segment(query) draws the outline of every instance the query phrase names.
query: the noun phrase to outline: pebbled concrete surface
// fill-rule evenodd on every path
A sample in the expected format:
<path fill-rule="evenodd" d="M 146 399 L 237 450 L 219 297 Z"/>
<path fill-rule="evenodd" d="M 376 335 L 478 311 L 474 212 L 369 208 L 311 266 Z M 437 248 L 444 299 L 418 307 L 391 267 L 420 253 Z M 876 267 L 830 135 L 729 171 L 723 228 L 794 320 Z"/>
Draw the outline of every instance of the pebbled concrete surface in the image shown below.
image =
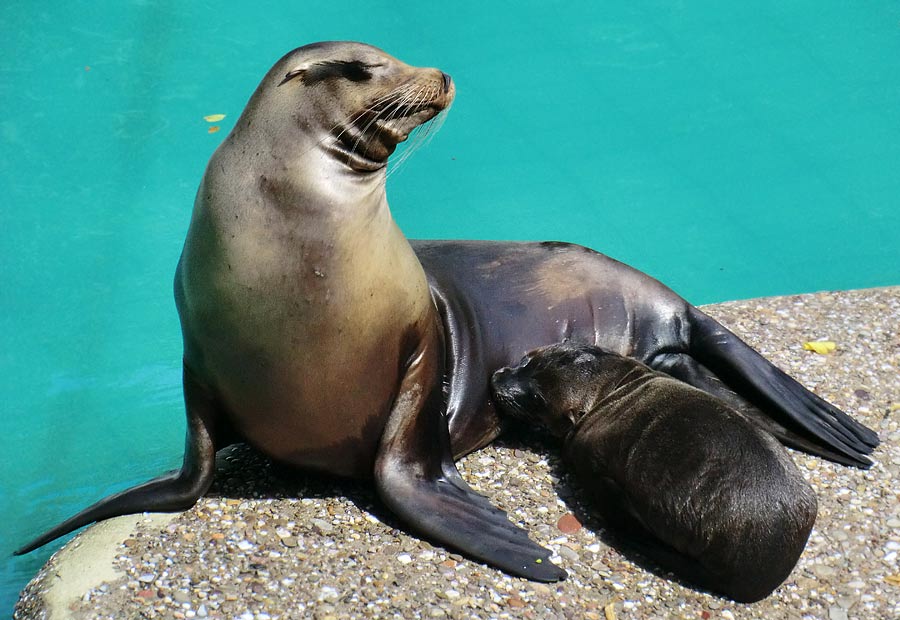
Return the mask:
<path fill-rule="evenodd" d="M 889 619 L 900 616 L 900 287 L 729 302 L 704 308 L 791 375 L 881 434 L 882 443 L 874 455 L 877 464 L 867 471 L 847 468 L 796 452 L 791 454 L 819 496 L 819 516 L 811 539 L 794 573 L 770 598 L 752 605 L 742 605 L 686 587 L 661 574 L 594 521 L 559 462 L 557 450 L 533 437 L 516 433 L 460 462 L 463 477 L 530 531 L 533 539 L 551 548 L 570 578 L 558 584 L 537 584 L 508 576 L 406 534 L 365 485 L 283 471 L 245 447 L 220 454 L 220 474 L 212 491 L 189 512 L 159 519 L 125 517 L 90 528 L 62 549 L 24 590 L 14 618 L 238 618 L 242 620 L 281 618 L 596 618 L 686 618 Z M 823 355 L 802 349 L 804 341 L 835 341 L 836 351 Z"/>

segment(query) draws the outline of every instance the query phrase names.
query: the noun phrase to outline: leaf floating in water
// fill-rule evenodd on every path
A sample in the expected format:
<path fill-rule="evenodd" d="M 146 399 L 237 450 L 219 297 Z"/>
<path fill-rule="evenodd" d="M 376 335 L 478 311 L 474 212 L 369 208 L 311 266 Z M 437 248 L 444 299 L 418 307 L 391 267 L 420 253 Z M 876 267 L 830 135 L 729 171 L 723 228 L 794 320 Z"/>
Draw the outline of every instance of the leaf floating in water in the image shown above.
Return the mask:
<path fill-rule="evenodd" d="M 205 121 L 212 123 L 218 122 L 224 119 L 226 115 L 224 114 L 213 114 L 211 115 L 207 115 L 203 117 Z"/>
<path fill-rule="evenodd" d="M 215 126 L 210 126 L 208 129 L 208 133 L 212 134 L 213 133 L 217 132 L 220 130 L 220 126 L 219 126 L 213 125 Z"/>
<path fill-rule="evenodd" d="M 810 342 L 805 342 L 803 345 L 804 350 L 813 351 L 816 353 L 824 355 L 833 352 L 836 348 L 836 343 L 831 341 L 812 341 Z"/>

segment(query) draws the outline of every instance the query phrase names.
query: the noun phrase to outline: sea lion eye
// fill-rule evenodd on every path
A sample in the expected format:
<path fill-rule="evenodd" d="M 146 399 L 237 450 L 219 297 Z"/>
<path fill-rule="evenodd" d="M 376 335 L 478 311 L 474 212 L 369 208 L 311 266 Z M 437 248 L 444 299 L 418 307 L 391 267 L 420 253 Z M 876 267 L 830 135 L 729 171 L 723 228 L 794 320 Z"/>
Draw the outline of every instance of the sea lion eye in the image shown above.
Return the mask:
<path fill-rule="evenodd" d="M 372 66 L 359 61 L 350 61 L 343 64 L 342 75 L 345 78 L 351 81 L 358 82 L 369 80 L 372 76 L 371 70 Z"/>
<path fill-rule="evenodd" d="M 374 66 L 357 60 L 349 61 L 338 60 L 334 61 L 325 61 L 314 64 L 301 78 L 304 83 L 308 85 L 331 78 L 343 78 L 353 82 L 362 82 L 371 79 L 372 75 L 371 70 Z"/>
<path fill-rule="evenodd" d="M 278 85 L 279 86 L 298 77 L 307 86 L 332 78 L 343 78 L 353 82 L 362 82 L 371 79 L 372 75 L 371 70 L 383 66 L 383 64 L 369 64 L 356 60 L 349 61 L 339 60 L 318 62 L 307 67 L 298 68 L 288 72 Z"/>
<path fill-rule="evenodd" d="M 531 391 L 528 395 L 528 398 L 532 406 L 544 408 L 546 404 L 544 399 L 540 393 L 535 391 Z"/>

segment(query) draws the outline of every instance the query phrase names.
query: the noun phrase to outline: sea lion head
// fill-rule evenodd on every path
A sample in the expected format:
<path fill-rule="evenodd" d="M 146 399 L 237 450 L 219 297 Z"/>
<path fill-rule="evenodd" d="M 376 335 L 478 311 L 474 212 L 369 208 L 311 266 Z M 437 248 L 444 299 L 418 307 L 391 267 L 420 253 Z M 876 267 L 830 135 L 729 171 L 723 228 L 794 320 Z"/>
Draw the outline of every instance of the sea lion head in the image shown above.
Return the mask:
<path fill-rule="evenodd" d="M 491 381 L 494 398 L 502 411 L 511 417 L 544 427 L 556 436 L 565 437 L 582 417 L 591 410 L 606 383 L 614 380 L 610 373 L 610 359 L 625 359 L 597 346 L 565 342 L 536 349 L 526 354 L 517 366 L 499 369 L 492 377 Z"/>
<path fill-rule="evenodd" d="M 382 170 L 398 144 L 406 140 L 413 129 L 430 120 L 451 104 L 456 89 L 450 76 L 437 69 L 412 67 L 370 45 L 353 42 L 322 42 L 301 47 L 287 54 L 274 65 L 258 87 L 236 127 L 237 131 L 264 132 L 273 153 L 287 160 L 299 154 L 327 155 L 357 173 L 370 173 Z"/>

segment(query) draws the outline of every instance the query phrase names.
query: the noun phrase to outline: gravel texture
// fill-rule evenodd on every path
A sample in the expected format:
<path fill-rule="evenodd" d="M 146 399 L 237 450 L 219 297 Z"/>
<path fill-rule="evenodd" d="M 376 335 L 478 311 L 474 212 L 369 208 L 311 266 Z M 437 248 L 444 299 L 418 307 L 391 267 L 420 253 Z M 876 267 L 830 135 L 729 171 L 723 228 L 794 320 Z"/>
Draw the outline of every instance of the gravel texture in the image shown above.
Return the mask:
<path fill-rule="evenodd" d="M 741 301 L 704 308 L 801 382 L 879 432 L 883 443 L 875 453 L 876 464 L 868 471 L 842 467 L 796 452 L 793 457 L 819 497 L 819 516 L 806 550 L 789 579 L 769 599 L 747 606 L 688 588 L 660 573 L 601 527 L 578 500 L 579 493 L 561 467 L 556 448 L 527 435 L 514 434 L 460 461 L 463 477 L 530 532 L 534 540 L 552 549 L 570 577 L 562 583 L 545 585 L 511 577 L 411 536 L 381 507 L 369 485 L 316 477 L 280 469 L 244 446 L 220 454 L 220 474 L 212 491 L 193 508 L 160 526 L 142 526 L 117 545 L 114 564 L 125 576 L 87 590 L 69 608 L 71 618 L 220 618 L 250 620 L 285 618 L 553 618 L 624 619 L 663 618 L 900 619 L 900 302 L 900 287 Z M 14 618 L 41 618 L 45 612 L 43 591 L 53 585 L 53 567 L 44 569 L 23 592 Z M 835 341 L 837 350 L 825 355 L 803 350 L 804 341 Z"/>

